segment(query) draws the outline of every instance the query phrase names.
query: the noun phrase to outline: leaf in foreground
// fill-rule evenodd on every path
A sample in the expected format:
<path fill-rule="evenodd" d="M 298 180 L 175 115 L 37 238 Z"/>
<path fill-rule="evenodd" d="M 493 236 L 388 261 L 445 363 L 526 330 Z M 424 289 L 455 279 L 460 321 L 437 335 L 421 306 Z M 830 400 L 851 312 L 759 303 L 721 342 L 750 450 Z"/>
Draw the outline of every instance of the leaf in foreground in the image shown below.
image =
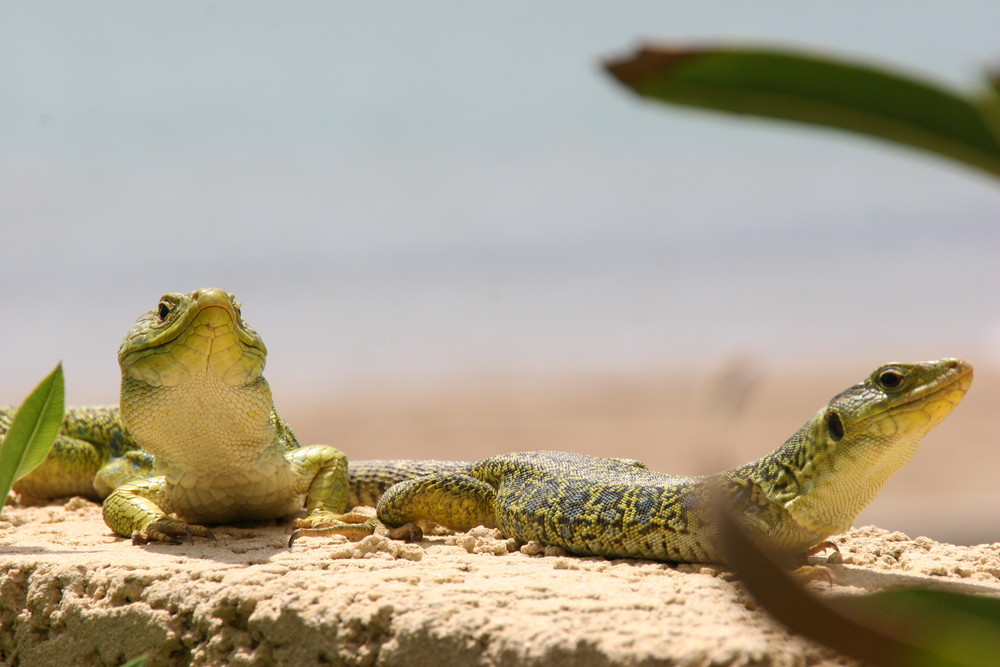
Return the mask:
<path fill-rule="evenodd" d="M 63 419 L 64 409 L 64 380 L 61 362 L 31 393 L 18 408 L 6 436 L 0 444 L 0 511 L 2 509 L 13 483 L 28 473 L 43 461 L 56 439 Z"/>
<path fill-rule="evenodd" d="M 806 590 L 753 540 L 730 513 L 720 511 L 720 545 L 728 563 L 758 603 L 791 631 L 830 647 L 845 655 L 884 667 L 988 667 L 996 664 L 996 656 L 1000 654 L 1000 599 L 919 588 L 888 591 L 866 595 L 824 599 Z"/>
<path fill-rule="evenodd" d="M 983 101 L 985 95 L 964 95 L 899 72 L 808 53 L 749 47 L 685 48 L 643 47 L 632 56 L 605 63 L 612 75 L 639 95 L 670 103 L 842 129 L 929 151 L 1000 176 L 1000 127 Z"/>

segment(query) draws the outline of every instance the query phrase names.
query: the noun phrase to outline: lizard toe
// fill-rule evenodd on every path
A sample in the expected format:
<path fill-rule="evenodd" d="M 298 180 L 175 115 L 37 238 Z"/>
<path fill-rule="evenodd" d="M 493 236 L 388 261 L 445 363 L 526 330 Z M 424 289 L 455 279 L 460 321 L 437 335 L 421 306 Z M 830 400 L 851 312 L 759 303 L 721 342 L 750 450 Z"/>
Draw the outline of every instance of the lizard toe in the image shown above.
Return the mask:
<path fill-rule="evenodd" d="M 341 535 L 351 539 L 359 539 L 380 532 L 385 529 L 375 517 L 361 512 L 353 512 L 341 514 L 325 511 L 317 511 L 305 517 L 296 519 L 294 524 L 296 528 L 291 535 L 289 541 L 289 548 L 298 539 L 303 536 L 318 536 Z"/>
<path fill-rule="evenodd" d="M 167 517 L 162 517 L 135 531 L 132 536 L 133 544 L 138 545 L 159 542 L 174 544 L 180 544 L 184 541 L 180 538 L 206 537 L 214 540 L 215 536 L 208 528 L 195 524 L 189 524 L 184 521 Z"/>

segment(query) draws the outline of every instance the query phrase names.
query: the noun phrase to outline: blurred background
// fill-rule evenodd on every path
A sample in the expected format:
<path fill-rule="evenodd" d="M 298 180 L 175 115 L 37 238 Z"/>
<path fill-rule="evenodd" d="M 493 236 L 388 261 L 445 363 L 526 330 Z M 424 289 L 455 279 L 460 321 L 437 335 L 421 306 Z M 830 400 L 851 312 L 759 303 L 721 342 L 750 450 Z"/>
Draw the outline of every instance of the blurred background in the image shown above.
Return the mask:
<path fill-rule="evenodd" d="M 955 541 L 996 541 L 1000 517 L 998 434 L 992 415 L 1000 389 L 1000 314 L 997 309 L 1000 183 L 920 153 L 841 134 L 645 104 L 611 81 L 599 64 L 646 40 L 779 42 L 879 60 L 963 87 L 978 85 L 983 67 L 1000 56 L 1000 4 L 987 0 L 935 3 L 846 1 L 829 8 L 789 0 L 762 2 L 429 2 L 398 2 L 175 2 L 170 5 L 0 1 L 0 403 L 16 403 L 61 358 L 71 403 L 118 401 L 117 345 L 132 322 L 164 293 L 214 285 L 234 292 L 270 349 L 268 375 L 280 407 L 304 440 L 334 443 L 353 456 L 479 457 L 503 451 L 544 447 L 645 458 L 655 468 L 694 474 L 744 462 L 774 448 L 832 396 L 886 360 L 965 356 L 978 366 L 971 396 L 859 521 Z"/>

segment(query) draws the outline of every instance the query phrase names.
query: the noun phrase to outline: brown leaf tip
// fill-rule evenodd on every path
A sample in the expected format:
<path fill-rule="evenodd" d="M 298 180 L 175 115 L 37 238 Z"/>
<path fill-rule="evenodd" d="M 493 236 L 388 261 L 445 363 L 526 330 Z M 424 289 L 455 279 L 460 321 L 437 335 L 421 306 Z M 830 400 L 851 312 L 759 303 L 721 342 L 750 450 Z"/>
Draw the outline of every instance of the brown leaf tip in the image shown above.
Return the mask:
<path fill-rule="evenodd" d="M 677 66 L 706 54 L 711 49 L 705 48 L 680 48 L 641 46 L 633 55 L 618 59 L 613 59 L 605 61 L 604 65 L 608 72 L 626 86 L 634 90 L 652 77 L 666 75 Z"/>

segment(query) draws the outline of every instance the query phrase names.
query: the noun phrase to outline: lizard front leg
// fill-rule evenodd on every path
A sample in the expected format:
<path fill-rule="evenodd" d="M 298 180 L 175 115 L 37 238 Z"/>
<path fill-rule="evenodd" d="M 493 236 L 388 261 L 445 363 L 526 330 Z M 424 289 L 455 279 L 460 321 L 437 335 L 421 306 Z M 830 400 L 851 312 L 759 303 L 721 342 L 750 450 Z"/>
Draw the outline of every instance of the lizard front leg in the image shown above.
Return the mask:
<path fill-rule="evenodd" d="M 134 480 L 152 478 L 155 473 L 154 461 L 152 455 L 140 450 L 135 450 L 113 459 L 99 469 L 93 479 L 93 486 L 101 498 L 105 498 L 111 494 L 114 489 Z"/>
<path fill-rule="evenodd" d="M 287 452 L 285 456 L 297 472 L 301 488 L 306 494 L 305 502 L 306 516 L 295 520 L 296 529 L 290 537 L 289 546 L 300 536 L 340 534 L 350 538 L 358 538 L 384 531 L 384 526 L 374 517 L 358 512 L 348 512 L 349 478 L 347 457 L 336 448 L 324 445 L 312 445 Z"/>
<path fill-rule="evenodd" d="M 132 538 L 134 544 L 143 544 L 153 541 L 180 543 L 177 538 L 187 536 L 214 537 L 211 531 L 203 526 L 172 518 L 161 508 L 166 505 L 166 484 L 164 476 L 157 476 L 122 485 L 115 489 L 103 502 L 103 513 L 106 524 L 118 535 Z"/>
<path fill-rule="evenodd" d="M 378 518 L 388 526 L 398 526 L 419 521 L 432 521 L 454 530 L 468 530 L 477 526 L 496 527 L 496 489 L 489 484 L 469 475 L 461 473 L 448 473 L 422 477 L 402 482 L 390 487 L 378 502 L 377 508 Z"/>

